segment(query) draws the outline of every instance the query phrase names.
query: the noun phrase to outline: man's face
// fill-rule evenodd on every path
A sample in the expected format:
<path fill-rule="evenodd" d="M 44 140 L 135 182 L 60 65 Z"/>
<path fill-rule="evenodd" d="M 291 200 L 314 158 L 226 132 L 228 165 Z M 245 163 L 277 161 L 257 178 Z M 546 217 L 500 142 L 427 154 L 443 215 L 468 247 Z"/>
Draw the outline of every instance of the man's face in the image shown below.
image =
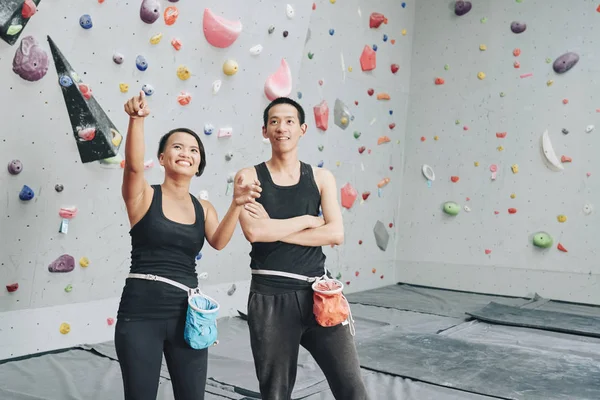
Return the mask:
<path fill-rule="evenodd" d="M 307 127 L 306 123 L 301 125 L 298 117 L 298 113 L 295 107 L 289 104 L 279 104 L 272 107 L 269 111 L 269 116 L 267 122 L 267 126 L 263 127 L 263 136 L 269 140 L 273 148 L 283 152 L 296 149 L 299 139 L 305 134 Z"/>

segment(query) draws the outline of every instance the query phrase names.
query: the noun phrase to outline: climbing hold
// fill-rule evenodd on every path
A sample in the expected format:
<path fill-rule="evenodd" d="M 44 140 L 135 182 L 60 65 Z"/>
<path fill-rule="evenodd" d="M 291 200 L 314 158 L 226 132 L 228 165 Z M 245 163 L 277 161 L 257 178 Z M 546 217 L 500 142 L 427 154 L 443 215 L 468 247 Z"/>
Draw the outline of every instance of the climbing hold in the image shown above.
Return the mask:
<path fill-rule="evenodd" d="M 368 191 L 364 192 L 363 192 L 361 196 L 362 196 L 363 201 L 366 201 L 370 195 L 371 193 Z"/>
<path fill-rule="evenodd" d="M 388 36 L 389 35 L 385 34 L 383 36 L 383 41 L 386 42 L 387 42 L 388 38 Z"/>
<path fill-rule="evenodd" d="M 319 145 L 318 148 L 319 151 L 323 151 L 324 150 L 324 146 L 323 145 Z"/>
<path fill-rule="evenodd" d="M 67 334 L 69 333 L 71 329 L 69 324 L 67 323 L 62 323 L 59 328 L 59 332 L 62 334 Z"/>
<path fill-rule="evenodd" d="M 422 167 L 422 173 L 427 180 L 430 181 L 435 181 L 435 174 L 432 168 L 428 165 L 424 164 Z"/>
<path fill-rule="evenodd" d="M 384 92 L 385 93 L 378 93 L 376 97 L 377 97 L 377 100 L 390 100 L 391 98 L 389 94 Z"/>
<path fill-rule="evenodd" d="M 521 50 L 519 48 L 515 48 L 513 51 L 513 56 L 517 57 L 521 54 Z"/>
<path fill-rule="evenodd" d="M 264 86 L 264 92 L 267 98 L 271 101 L 279 97 L 287 97 L 291 93 L 292 87 L 292 80 L 291 71 L 285 58 L 282 58 L 278 70 L 269 76 L 266 80 Z"/>
<path fill-rule="evenodd" d="M 27 201 L 31 200 L 34 196 L 34 192 L 33 191 L 29 186 L 25 185 L 24 185 L 21 190 L 19 194 L 19 199 L 23 201 Z"/>
<path fill-rule="evenodd" d="M 142 92 L 143 90 L 146 96 L 151 96 L 154 94 L 155 90 L 152 85 L 148 84 L 144 84 L 142 87 Z"/>
<path fill-rule="evenodd" d="M 22 162 L 19 160 L 13 160 L 8 163 L 8 171 L 11 175 L 15 175 L 19 174 L 22 170 L 23 169 Z"/>
<path fill-rule="evenodd" d="M 369 27 L 371 28 L 375 28 L 375 29 L 380 27 L 382 23 L 387 24 L 388 23 L 388 19 L 383 14 L 376 12 L 374 12 L 370 14 L 369 21 Z"/>
<path fill-rule="evenodd" d="M 186 80 L 190 78 L 191 74 L 191 73 L 187 66 L 181 65 L 177 68 L 177 74 L 178 78 L 182 80 Z"/>
<path fill-rule="evenodd" d="M 250 50 L 249 50 L 251 55 L 257 55 L 261 53 L 263 49 L 263 46 L 259 44 L 250 48 Z"/>
<path fill-rule="evenodd" d="M 37 11 L 37 7 L 33 0 L 25 0 L 23 4 L 21 12 L 21 16 L 26 19 L 28 19 L 32 17 Z"/>
<path fill-rule="evenodd" d="M 593 209 L 591 204 L 585 204 L 583 207 L 583 211 L 585 215 L 590 215 L 592 213 Z"/>
<path fill-rule="evenodd" d="M 349 109 L 340 99 L 336 99 L 334 107 L 334 123 L 339 127 L 344 130 L 348 127 L 349 119 L 351 118 L 351 114 Z"/>
<path fill-rule="evenodd" d="M 451 181 L 454 183 L 458 182 L 460 178 L 457 176 L 451 176 Z"/>
<path fill-rule="evenodd" d="M 443 205 L 443 210 L 446 214 L 450 215 L 455 216 L 459 213 L 460 209 L 460 207 L 457 203 L 449 201 L 450 202 L 445 202 Z"/>
<path fill-rule="evenodd" d="M 363 71 L 368 71 L 376 69 L 376 52 L 369 46 L 365 45 L 362 53 L 360 57 L 360 61 L 361 67 Z"/>
<path fill-rule="evenodd" d="M 77 214 L 78 210 L 76 206 L 73 206 L 69 207 L 61 207 L 59 210 L 59 216 L 64 219 L 70 219 L 74 218 Z"/>
<path fill-rule="evenodd" d="M 114 318 L 109 318 L 111 317 L 107 318 L 107 320 L 106 320 L 108 325 L 111 326 L 113 325 L 115 321 Z M 171 1 L 173 0 L 169 0 Z"/>
<path fill-rule="evenodd" d="M 477 75 L 478 79 L 483 80 L 486 76 L 484 72 L 479 72 Z"/>
<path fill-rule="evenodd" d="M 219 91 L 222 85 L 222 81 L 220 80 L 215 80 L 212 84 L 212 91 L 213 95 L 216 95 Z"/>
<path fill-rule="evenodd" d="M 215 127 L 211 124 L 205 124 L 204 129 L 204 133 L 207 135 L 212 135 L 214 132 Z"/>
<path fill-rule="evenodd" d="M 349 183 L 348 183 L 341 188 L 341 202 L 343 207 L 349 209 L 351 208 L 355 201 L 358 194 L 358 193 L 354 187 Z"/>
<path fill-rule="evenodd" d="M 284 30 L 282 34 L 284 38 L 288 36 L 289 34 L 287 30 Z"/>
<path fill-rule="evenodd" d="M 120 53 L 116 52 L 113 55 L 113 62 L 120 65 L 121 64 L 123 63 L 124 59 L 124 55 Z"/>
<path fill-rule="evenodd" d="M 595 128 L 594 125 L 588 125 L 586 128 L 586 133 L 591 133 L 594 129 Z"/>
<path fill-rule="evenodd" d="M 442 78 L 438 78 L 440 77 L 436 78 L 435 77 L 434 83 L 437 85 L 443 85 L 445 82 L 446 81 Z"/>
<path fill-rule="evenodd" d="M 550 86 L 555 82 L 552 80 L 548 80 L 546 84 L 547 84 L 548 88 Z"/>
<path fill-rule="evenodd" d="M 59 84 L 64 87 L 68 87 L 72 85 L 73 83 L 73 82 L 72 78 L 66 75 L 64 75 L 59 78 Z"/>
<path fill-rule="evenodd" d="M 558 243 L 557 248 L 560 251 L 564 252 L 568 252 L 568 250 L 560 243 Z"/>
<path fill-rule="evenodd" d="M 32 82 L 40 80 L 46 75 L 49 64 L 49 58 L 47 53 L 39 44 L 33 36 L 27 36 L 22 38 L 21 42 L 15 53 L 13 60 L 13 72 L 20 76 L 24 80 Z"/>
<path fill-rule="evenodd" d="M 388 177 L 386 177 L 379 181 L 377 185 L 380 189 L 384 187 L 390 182 L 390 178 Z"/>
<path fill-rule="evenodd" d="M 374 44 L 372 47 L 373 50 L 376 51 L 377 51 L 378 48 L 377 45 Z"/>
<path fill-rule="evenodd" d="M 227 137 L 231 137 L 232 133 L 232 128 L 230 127 L 224 127 L 219 129 L 217 136 L 219 138 Z"/>
<path fill-rule="evenodd" d="M 509 214 L 513 214 L 517 213 L 517 209 L 515 208 L 509 208 L 508 211 Z"/>
<path fill-rule="evenodd" d="M 487 46 L 485 44 L 481 44 L 479 47 L 480 51 L 485 51 L 487 50 Z"/>
<path fill-rule="evenodd" d="M 489 249 L 485 249 L 485 254 L 487 255 L 491 254 L 492 251 Z"/>
<path fill-rule="evenodd" d="M 557 216 L 557 219 L 559 223 L 563 223 L 567 221 L 567 219 L 566 215 L 562 215 L 562 214 Z"/>
<path fill-rule="evenodd" d="M 504 147 L 502 146 L 498 146 L 497 149 L 499 151 L 503 151 L 504 149 Z"/>
<path fill-rule="evenodd" d="M 520 63 L 517 61 L 516 60 L 513 64 L 513 67 L 516 69 L 520 68 Z M 531 76 L 527 74 L 523 74 L 525 75 L 521 75 L 521 79 L 522 78 L 526 77 L 526 75 Z"/>
<path fill-rule="evenodd" d="M 79 138 L 85 141 L 89 141 L 93 140 L 96 134 L 96 131 L 94 127 L 89 127 L 85 128 L 77 127 L 77 134 Z"/>
<path fill-rule="evenodd" d="M 80 26 L 84 29 L 88 29 L 92 28 L 93 24 L 92 20 L 90 15 L 86 14 L 85 14 L 80 17 L 79 22 Z"/>
<path fill-rule="evenodd" d="M 358 149 L 359 154 L 362 154 L 366 149 L 366 147 L 364 146 L 360 146 Z"/>
<path fill-rule="evenodd" d="M 163 35 L 162 33 L 160 33 L 153 35 L 150 39 L 150 43 L 154 45 L 158 44 L 162 39 Z"/>
<path fill-rule="evenodd" d="M 370 88 L 369 88 L 367 92 L 369 96 L 372 96 L 374 93 L 374 89 Z"/>
<path fill-rule="evenodd" d="M 504 97 L 507 95 L 503 92 L 500 92 L 499 96 L 500 94 L 500 97 Z"/>
<path fill-rule="evenodd" d="M 579 55 L 573 52 L 569 52 L 560 56 L 554 61 L 553 66 L 553 70 L 558 74 L 562 74 L 568 71 L 574 67 L 578 63 L 579 59 Z"/>
<path fill-rule="evenodd" d="M 9 293 L 11 293 L 17 291 L 19 287 L 19 284 L 17 283 L 12 283 L 14 284 L 10 284 L 6 285 L 6 288 Z"/>
<path fill-rule="evenodd" d="M 396 124 L 394 123 L 390 123 L 388 126 L 390 130 L 393 130 L 395 128 Z"/>
<path fill-rule="evenodd" d="M 65 287 L 64 291 L 68 293 L 72 291 L 73 288 L 71 284 L 69 284 Z"/>
<path fill-rule="evenodd" d="M 565 128 L 563 128 L 562 131 L 562 133 L 566 135 L 567 134 L 570 132 Z"/>
<path fill-rule="evenodd" d="M 513 22 L 512 22 L 510 27 L 512 32 L 516 34 L 519 34 L 525 31 L 527 27 L 525 23 L 515 21 Z"/>
<path fill-rule="evenodd" d="M 67 254 L 60 255 L 58 258 L 48 265 L 49 272 L 71 272 L 74 268 L 75 262 L 73 257 Z"/>
<path fill-rule="evenodd" d="M 137 69 L 141 71 L 145 71 L 148 67 L 148 63 L 144 56 L 140 55 L 139 54 L 136 58 L 136 65 Z"/>
<path fill-rule="evenodd" d="M 466 14 L 471 10 L 472 6 L 471 2 L 469 1 L 457 0 L 455 3 L 455 14 L 458 16 L 462 16 Z"/>
<path fill-rule="evenodd" d="M 515 174 L 519 172 L 519 168 L 517 164 L 513 164 L 511 167 L 512 172 Z"/>
<path fill-rule="evenodd" d="M 140 11 L 140 17 L 142 21 L 148 24 L 152 24 L 159 18 L 161 10 L 161 6 L 159 0 L 143 0 L 141 4 Z"/>
<path fill-rule="evenodd" d="M 88 267 L 90 263 L 90 260 L 86 257 L 81 257 L 79 261 L 80 266 L 86 268 L 84 267 Z"/>
<path fill-rule="evenodd" d="M 561 162 L 564 163 L 568 162 L 572 162 L 572 158 L 564 155 L 561 158 Z"/>
<path fill-rule="evenodd" d="M 223 65 L 223 71 L 225 75 L 230 76 L 235 75 L 238 71 L 239 68 L 237 62 L 233 60 L 227 60 Z"/>
<path fill-rule="evenodd" d="M 314 53 L 310 52 L 308 54 L 308 58 L 311 59 L 313 59 L 314 55 Z"/>
<path fill-rule="evenodd" d="M 287 4 L 286 7 L 286 15 L 288 19 L 293 19 L 295 15 L 295 12 L 293 8 L 290 4 Z"/>
<path fill-rule="evenodd" d="M 230 151 L 225 154 L 225 159 L 226 161 L 230 161 L 233 157 L 233 152 Z"/>
<path fill-rule="evenodd" d="M 227 294 L 229 296 L 231 296 L 235 293 L 236 289 L 236 285 L 235 284 L 231 284 L 233 285 L 228 289 Z"/>
<path fill-rule="evenodd" d="M 61 184 L 56 184 L 55 187 L 55 191 L 58 192 L 62 192 L 64 190 L 64 186 Z"/>
<path fill-rule="evenodd" d="M 497 132 L 496 135 L 497 138 L 505 138 L 507 134 L 507 132 Z"/>
<path fill-rule="evenodd" d="M 553 243 L 553 239 L 552 238 L 548 233 L 544 232 L 537 232 L 533 237 L 533 242 L 534 246 L 542 248 L 547 248 L 551 247 Z"/>
<path fill-rule="evenodd" d="M 228 20 L 220 16 L 215 15 L 209 8 L 204 9 L 203 24 L 203 29 L 206 40 L 213 46 L 220 48 L 226 48 L 233 44 L 239 36 L 242 30 L 242 23 L 239 21 Z"/>
<path fill-rule="evenodd" d="M 357 131 L 354 131 L 353 134 L 354 138 L 357 139 L 361 136 L 361 132 Z"/>
<path fill-rule="evenodd" d="M 190 93 L 183 91 L 178 95 L 177 99 L 178 103 L 183 106 L 188 105 L 191 101 L 192 98 Z"/>
<path fill-rule="evenodd" d="M 327 104 L 326 100 L 322 100 L 318 105 L 313 107 L 314 114 L 316 127 L 321 130 L 326 131 L 328 128 L 329 108 Z"/>
<path fill-rule="evenodd" d="M 269 25 L 268 32 L 270 34 L 272 34 L 274 32 L 275 28 L 272 24 L 270 27 Z"/>
<path fill-rule="evenodd" d="M 165 10 L 163 14 L 164 21 L 167 26 L 169 26 L 173 25 L 176 21 L 179 15 L 179 10 L 174 6 L 170 6 L 165 9 Z"/>
<path fill-rule="evenodd" d="M 397 64 L 392 64 L 391 67 L 391 71 L 393 74 L 397 74 L 396 73 L 399 69 L 399 65 Z"/>
<path fill-rule="evenodd" d="M 549 137 L 547 129 L 542 136 L 542 150 L 544 155 L 547 162 L 547 166 L 551 169 L 555 171 L 559 171 L 564 169 L 560 162 L 560 161 L 556 155 Z"/>
<path fill-rule="evenodd" d="M 125 83 L 120 83 L 119 86 L 120 91 L 123 93 L 127 93 L 129 89 L 129 85 Z"/>
<path fill-rule="evenodd" d="M 373 231 L 375 238 L 377 247 L 383 251 L 385 251 L 389 242 L 389 234 L 386 229 L 384 224 L 378 220 L 374 226 Z"/>

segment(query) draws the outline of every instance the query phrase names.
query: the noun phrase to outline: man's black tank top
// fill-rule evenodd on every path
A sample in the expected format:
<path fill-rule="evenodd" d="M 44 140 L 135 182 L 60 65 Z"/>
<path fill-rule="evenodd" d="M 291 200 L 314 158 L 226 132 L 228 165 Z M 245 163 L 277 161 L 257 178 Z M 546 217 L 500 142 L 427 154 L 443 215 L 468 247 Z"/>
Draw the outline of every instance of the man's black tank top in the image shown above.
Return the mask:
<path fill-rule="evenodd" d="M 256 173 L 262 189 L 261 196 L 256 200 L 262 205 L 271 219 L 286 219 L 304 215 L 318 216 L 321 204 L 321 196 L 310 165 L 300 162 L 300 178 L 297 184 L 289 186 L 280 186 L 275 184 L 265 162 L 255 166 Z M 320 246 L 316 247 L 302 246 L 279 241 L 268 243 L 253 243 L 251 253 L 251 269 L 273 270 L 293 273 L 311 277 L 322 276 L 324 272 L 325 256 Z M 295 290 L 308 288 L 310 284 L 291 278 L 266 275 L 253 275 L 252 279 L 258 283 L 287 290 Z"/>
<path fill-rule="evenodd" d="M 199 201 L 190 194 L 194 206 L 196 219 L 194 224 L 183 224 L 167 219 L 163 212 L 162 203 L 162 191 L 160 185 L 151 185 L 154 191 L 151 205 L 142 219 L 131 228 L 130 232 L 132 249 L 130 273 L 152 274 L 171 279 L 192 288 L 196 288 L 198 284 L 196 269 L 196 257 L 204 245 L 204 211 Z M 117 318 L 129 319 L 152 318 L 167 318 L 183 316 L 187 309 L 187 292 L 166 283 L 134 278 L 127 278 L 122 294 Z"/>

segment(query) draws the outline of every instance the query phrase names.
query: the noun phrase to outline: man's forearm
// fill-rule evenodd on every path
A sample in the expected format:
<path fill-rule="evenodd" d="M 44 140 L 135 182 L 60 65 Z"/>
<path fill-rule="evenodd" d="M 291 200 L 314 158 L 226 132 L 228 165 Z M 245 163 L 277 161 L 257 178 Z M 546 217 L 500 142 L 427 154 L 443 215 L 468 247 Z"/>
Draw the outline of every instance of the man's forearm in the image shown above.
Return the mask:
<path fill-rule="evenodd" d="M 306 229 L 289 235 L 281 239 L 282 242 L 304 246 L 316 247 L 330 245 L 341 245 L 344 240 L 344 234 L 343 227 L 340 227 L 333 224 L 326 224 L 320 227 L 312 229 Z"/>
<path fill-rule="evenodd" d="M 284 238 L 291 235 L 304 230 L 308 228 L 308 220 L 302 216 L 286 219 L 258 219 L 254 220 L 249 228 L 246 235 L 251 242 L 263 242 L 263 243 L 279 241 Z"/>

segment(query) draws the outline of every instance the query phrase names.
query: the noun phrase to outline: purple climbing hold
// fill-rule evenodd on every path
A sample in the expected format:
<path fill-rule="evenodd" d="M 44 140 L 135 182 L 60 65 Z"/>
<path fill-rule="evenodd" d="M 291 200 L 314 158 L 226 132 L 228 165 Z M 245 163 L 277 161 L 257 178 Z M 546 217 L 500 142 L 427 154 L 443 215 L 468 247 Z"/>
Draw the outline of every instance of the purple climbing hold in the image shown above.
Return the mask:
<path fill-rule="evenodd" d="M 472 3 L 469 1 L 457 0 L 455 4 L 455 14 L 458 16 L 462 16 L 466 14 L 470 11 L 472 7 Z"/>
<path fill-rule="evenodd" d="M 15 54 L 13 61 L 13 71 L 23 79 L 32 82 L 42 79 L 48 71 L 49 61 L 48 53 L 41 47 L 33 36 L 26 36 L 21 41 L 21 43 Z"/>
<path fill-rule="evenodd" d="M 12 175 L 16 175 L 20 173 L 22 171 L 23 167 L 21 161 L 16 159 L 11 161 L 8 164 L 8 172 Z"/>
<path fill-rule="evenodd" d="M 161 6 L 158 0 L 143 0 L 140 9 L 140 17 L 142 21 L 148 24 L 152 24 L 160 17 L 161 11 Z"/>
<path fill-rule="evenodd" d="M 67 254 L 63 254 L 51 263 L 49 264 L 48 268 L 49 272 L 71 272 L 74 268 L 75 264 L 75 260 L 72 256 Z"/>
<path fill-rule="evenodd" d="M 177 2 L 180 0 L 169 0 L 169 2 Z"/>
<path fill-rule="evenodd" d="M 511 31 L 516 34 L 519 34 L 525 31 L 527 27 L 526 23 L 515 21 L 514 20 L 511 24 Z"/>
<path fill-rule="evenodd" d="M 569 52 L 562 55 L 555 60 L 553 64 L 553 68 L 556 73 L 561 74 L 569 71 L 572 67 L 576 65 L 579 60 L 579 55 L 573 52 Z"/>

